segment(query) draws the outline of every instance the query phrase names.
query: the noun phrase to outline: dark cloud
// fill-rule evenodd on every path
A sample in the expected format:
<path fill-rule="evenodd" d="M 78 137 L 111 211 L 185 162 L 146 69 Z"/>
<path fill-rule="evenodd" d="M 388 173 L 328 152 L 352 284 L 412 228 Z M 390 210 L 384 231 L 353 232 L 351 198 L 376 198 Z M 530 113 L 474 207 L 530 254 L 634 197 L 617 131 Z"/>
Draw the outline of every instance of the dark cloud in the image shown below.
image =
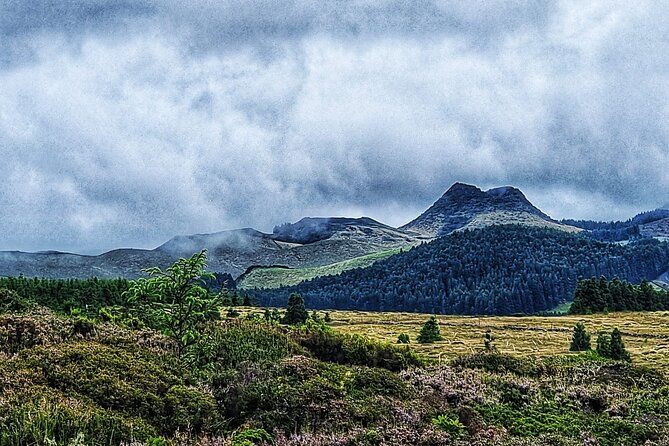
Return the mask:
<path fill-rule="evenodd" d="M 665 203 L 669 185 L 667 140 L 669 136 L 669 57 L 666 52 L 666 13 L 654 3 L 508 2 L 311 1 L 197 2 L 8 1 L 0 2 L 0 141 L 3 158 L 0 175 L 0 249 L 64 249 L 87 252 L 122 246 L 152 247 L 175 235 L 249 226 L 268 231 L 273 225 L 308 215 L 367 215 L 395 225 L 407 223 L 457 180 L 488 187 L 510 184 L 522 188 L 533 202 L 555 218 L 624 218 Z"/>

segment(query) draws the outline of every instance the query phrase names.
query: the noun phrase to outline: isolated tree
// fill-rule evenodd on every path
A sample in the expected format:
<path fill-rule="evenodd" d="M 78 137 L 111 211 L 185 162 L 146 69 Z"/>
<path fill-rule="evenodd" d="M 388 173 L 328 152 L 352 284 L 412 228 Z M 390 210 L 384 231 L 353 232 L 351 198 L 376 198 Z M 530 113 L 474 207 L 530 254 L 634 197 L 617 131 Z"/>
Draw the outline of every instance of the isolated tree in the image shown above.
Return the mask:
<path fill-rule="evenodd" d="M 304 301 L 300 294 L 292 293 L 289 297 L 286 310 L 286 313 L 282 321 L 282 323 L 290 325 L 295 325 L 304 324 L 307 320 L 309 316 L 307 311 L 305 307 Z"/>
<path fill-rule="evenodd" d="M 584 322 L 579 322 L 575 325 L 570 346 L 569 350 L 574 352 L 587 351 L 591 349 L 591 336 L 587 332 L 583 323 Z"/>
<path fill-rule="evenodd" d="M 207 251 L 203 250 L 187 259 L 182 258 L 164 271 L 157 267 L 145 269 L 150 278 L 140 278 L 132 282 L 128 291 L 124 294 L 129 304 L 137 308 L 139 317 L 148 325 L 159 330 L 178 341 L 179 355 L 199 338 L 198 325 L 205 321 L 220 318 L 219 296 L 211 294 L 203 287 L 204 279 L 210 279 L 214 275 L 205 271 L 207 256 Z"/>
<path fill-rule="evenodd" d="M 438 321 L 435 316 L 431 316 L 425 323 L 422 328 L 416 340 L 420 343 L 431 343 L 437 341 L 439 341 L 443 339 L 440 334 Z"/>
<path fill-rule="evenodd" d="M 596 350 L 599 355 L 606 358 L 611 358 L 611 336 L 607 333 L 599 333 L 597 340 L 597 345 Z"/>
<path fill-rule="evenodd" d="M 398 344 L 408 344 L 410 343 L 410 339 L 409 335 L 405 333 L 400 333 L 402 334 L 399 334 L 397 341 Z"/>
<path fill-rule="evenodd" d="M 621 334 L 618 328 L 614 328 L 610 336 L 610 355 L 611 359 L 618 360 L 631 361 L 629 353 L 625 348 L 622 338 Z"/>
<path fill-rule="evenodd" d="M 329 312 L 325 312 L 324 321 L 324 322 L 329 323 L 332 321 L 332 320 L 331 316 Z"/>

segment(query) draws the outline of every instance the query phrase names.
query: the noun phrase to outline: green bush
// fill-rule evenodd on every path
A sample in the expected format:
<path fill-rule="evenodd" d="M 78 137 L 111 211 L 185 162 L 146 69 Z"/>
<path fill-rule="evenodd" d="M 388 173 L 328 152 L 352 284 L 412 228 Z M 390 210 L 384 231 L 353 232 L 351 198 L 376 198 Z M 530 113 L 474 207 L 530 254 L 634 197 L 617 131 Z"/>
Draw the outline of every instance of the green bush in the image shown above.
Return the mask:
<path fill-rule="evenodd" d="M 305 353 L 303 348 L 289 338 L 281 328 L 264 322 L 237 320 L 207 324 L 203 329 L 200 339 L 193 347 L 189 354 L 193 355 L 193 363 L 201 367 L 212 367 L 219 369 L 234 367 L 245 361 L 261 363 L 275 361 L 297 353 Z"/>
<path fill-rule="evenodd" d="M 164 430 L 167 432 L 173 432 L 177 431 L 198 433 L 207 432 L 217 432 L 220 428 L 217 412 L 216 402 L 212 396 L 198 389 L 181 385 L 177 385 L 170 388 L 166 394 L 164 400 L 164 405 L 165 409 L 164 414 Z"/>
<path fill-rule="evenodd" d="M 180 384 L 180 378 L 168 371 L 157 355 L 132 353 L 119 348 L 111 347 L 89 342 L 72 342 L 49 347 L 36 347 L 20 352 L 19 361 L 24 367 L 42 369 L 43 384 L 62 391 L 84 396 L 103 408 L 121 411 L 128 414 L 145 418 L 158 427 L 166 404 L 163 398 L 172 386 Z"/>
<path fill-rule="evenodd" d="M 245 444 L 255 445 L 259 445 L 267 443 L 271 443 L 273 440 L 272 436 L 263 429 L 248 429 L 238 432 L 233 435 L 232 440 L 233 446 L 241 445 Z"/>
<path fill-rule="evenodd" d="M 433 419 L 432 424 L 439 430 L 447 433 L 453 437 L 458 438 L 464 436 L 466 431 L 466 427 L 462 424 L 458 418 L 452 418 L 445 415 L 439 415 L 438 417 Z"/>
<path fill-rule="evenodd" d="M 66 445 L 80 440 L 79 444 L 118 444 L 122 441 L 130 441 L 134 439 L 142 441 L 156 434 L 155 428 L 142 419 L 103 409 L 85 399 L 79 399 L 45 387 L 34 386 L 20 396 L 0 404 L 0 418 L 2 425 L 0 432 L 0 445 L 18 445 L 47 444 Z"/>
<path fill-rule="evenodd" d="M 345 364 L 384 368 L 393 371 L 398 371 L 410 367 L 423 365 L 421 358 L 407 347 L 401 347 L 385 342 L 376 341 L 361 335 L 353 334 L 341 334 L 335 332 L 326 325 L 318 329 L 312 329 L 300 330 L 296 332 L 296 341 L 308 350 L 317 358 L 323 361 Z"/>

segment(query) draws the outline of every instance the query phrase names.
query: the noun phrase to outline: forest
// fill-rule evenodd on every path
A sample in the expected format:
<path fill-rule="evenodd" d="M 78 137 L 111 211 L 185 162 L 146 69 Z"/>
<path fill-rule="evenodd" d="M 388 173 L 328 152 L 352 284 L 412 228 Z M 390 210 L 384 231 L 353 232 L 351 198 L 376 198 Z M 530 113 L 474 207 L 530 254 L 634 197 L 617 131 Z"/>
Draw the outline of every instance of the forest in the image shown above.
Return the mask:
<path fill-rule="evenodd" d="M 655 278 L 668 269 L 669 261 L 669 244 L 650 239 L 637 241 L 624 245 L 601 242 L 582 236 L 551 229 L 506 225 L 470 231 L 457 232 L 378 262 L 367 268 L 346 271 L 339 275 L 321 277 L 290 287 L 254 290 L 254 295 L 261 304 L 272 306 L 281 304 L 291 292 L 301 293 L 310 308 L 354 309 L 376 311 L 410 311 L 443 314 L 529 314 L 548 311 L 560 304 L 572 300 L 578 279 L 595 277 L 618 278 L 635 283 Z"/>

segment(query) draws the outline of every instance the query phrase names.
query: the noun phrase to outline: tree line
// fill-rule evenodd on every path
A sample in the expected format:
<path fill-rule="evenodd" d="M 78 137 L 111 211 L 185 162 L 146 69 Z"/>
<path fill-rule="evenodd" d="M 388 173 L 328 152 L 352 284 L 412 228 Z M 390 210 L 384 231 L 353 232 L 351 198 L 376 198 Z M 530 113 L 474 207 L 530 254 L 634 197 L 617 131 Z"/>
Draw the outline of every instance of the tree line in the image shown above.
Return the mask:
<path fill-rule="evenodd" d="M 648 282 L 643 280 L 638 286 L 616 278 L 609 280 L 604 277 L 579 280 L 574 295 L 574 300 L 569 310 L 570 314 L 584 314 L 614 311 L 656 311 L 669 310 L 669 291 L 656 289 Z"/>

